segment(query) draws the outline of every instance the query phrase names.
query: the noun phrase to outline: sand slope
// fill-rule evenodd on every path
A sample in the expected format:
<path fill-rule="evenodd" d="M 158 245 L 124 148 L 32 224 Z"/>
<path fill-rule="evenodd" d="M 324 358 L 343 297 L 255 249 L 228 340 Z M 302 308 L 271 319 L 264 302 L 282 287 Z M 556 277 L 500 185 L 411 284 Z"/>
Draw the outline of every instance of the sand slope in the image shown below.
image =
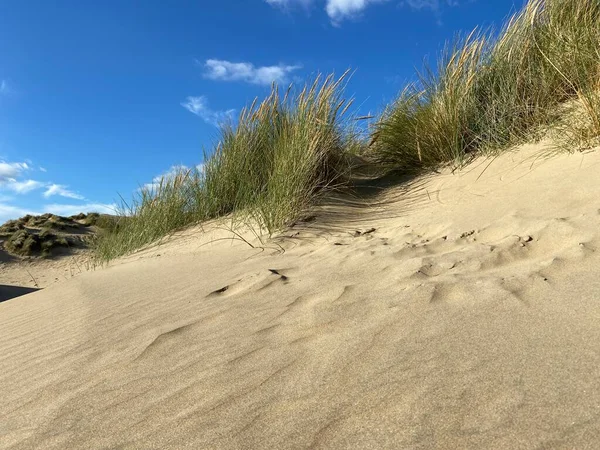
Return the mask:
<path fill-rule="evenodd" d="M 210 238 L 189 233 L 160 248 L 141 253 L 120 263 L 0 304 L 0 448 L 411 448 L 597 448 L 600 441 L 600 258 L 600 152 L 561 156 L 548 160 L 537 158 L 539 148 L 530 146 L 492 161 L 479 160 L 459 174 L 442 173 L 414 181 L 410 189 L 396 187 L 368 208 L 340 204 L 321 207 L 315 222 L 292 228 L 278 243 L 287 251 L 253 249 L 240 242 L 220 241 L 203 246 Z"/>

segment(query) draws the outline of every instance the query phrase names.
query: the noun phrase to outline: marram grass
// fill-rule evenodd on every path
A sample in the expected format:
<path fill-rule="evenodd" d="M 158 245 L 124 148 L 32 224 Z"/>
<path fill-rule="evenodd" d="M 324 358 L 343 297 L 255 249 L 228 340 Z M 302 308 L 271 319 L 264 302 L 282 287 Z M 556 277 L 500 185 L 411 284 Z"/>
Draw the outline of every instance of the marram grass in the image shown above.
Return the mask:
<path fill-rule="evenodd" d="M 419 78 L 419 82 L 406 88 L 397 99 L 384 113 L 374 130 L 373 153 L 379 163 L 400 171 L 413 172 L 446 164 L 461 166 L 474 155 L 494 152 L 534 138 L 558 120 L 559 104 L 577 98 L 586 110 L 587 122 L 584 132 L 591 136 L 600 135 L 598 84 L 600 37 L 600 2 L 596 0 L 530 0 L 522 11 L 513 16 L 495 39 L 491 33 L 475 32 L 447 47 L 441 56 L 436 70 L 426 70 Z"/>
<path fill-rule="evenodd" d="M 151 188 L 141 188 L 130 206 L 123 203 L 119 230 L 100 235 L 95 244 L 96 256 L 104 262 L 149 244 L 181 228 L 214 218 L 229 216 L 236 221 L 250 221 L 260 229 L 272 233 L 298 217 L 321 194 L 343 182 L 348 168 L 345 152 L 353 138 L 345 118 L 351 102 L 344 99 L 342 94 L 347 72 L 339 78 L 317 76 L 314 82 L 295 93 L 291 86 L 282 96 L 277 86 L 273 85 L 270 95 L 260 103 L 256 101 L 241 111 L 236 124 L 226 123 L 220 127 L 220 138 L 213 153 L 205 156 L 205 163 L 202 169 L 180 170 Z"/>

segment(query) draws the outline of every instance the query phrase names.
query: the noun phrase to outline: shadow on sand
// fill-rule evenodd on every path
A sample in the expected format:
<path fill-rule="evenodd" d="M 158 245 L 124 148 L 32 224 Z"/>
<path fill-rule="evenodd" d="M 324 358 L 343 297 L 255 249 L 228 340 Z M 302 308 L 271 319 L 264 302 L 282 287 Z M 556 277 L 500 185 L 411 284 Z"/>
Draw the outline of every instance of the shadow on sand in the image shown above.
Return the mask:
<path fill-rule="evenodd" d="M 35 288 L 16 286 L 4 285 L 0 285 L 0 303 L 8 300 L 40 290 L 41 289 Z"/>
<path fill-rule="evenodd" d="M 388 219 L 403 216 L 412 210 L 419 209 L 434 199 L 437 192 L 427 191 L 425 187 L 433 174 L 409 175 L 390 173 L 379 177 L 370 177 L 366 176 L 353 180 L 347 188 L 339 192 L 330 193 L 320 200 L 311 211 L 312 215 L 307 222 L 299 221 L 291 226 L 294 230 L 310 232 L 319 231 L 351 231 L 360 226 L 369 226 L 376 219 Z M 393 204 L 394 209 L 388 208 Z"/>

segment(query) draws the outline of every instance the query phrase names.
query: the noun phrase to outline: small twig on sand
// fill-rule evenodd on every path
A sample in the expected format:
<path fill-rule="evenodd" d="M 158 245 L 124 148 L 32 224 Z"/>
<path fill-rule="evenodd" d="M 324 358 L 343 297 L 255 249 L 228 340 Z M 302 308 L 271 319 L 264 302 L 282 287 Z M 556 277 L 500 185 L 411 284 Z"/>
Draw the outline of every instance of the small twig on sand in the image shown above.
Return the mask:
<path fill-rule="evenodd" d="M 26 267 L 25 269 L 27 273 L 28 273 L 31 278 L 33 282 L 35 287 L 38 288 L 39 288 L 39 286 L 36 280 L 31 273 Z"/>

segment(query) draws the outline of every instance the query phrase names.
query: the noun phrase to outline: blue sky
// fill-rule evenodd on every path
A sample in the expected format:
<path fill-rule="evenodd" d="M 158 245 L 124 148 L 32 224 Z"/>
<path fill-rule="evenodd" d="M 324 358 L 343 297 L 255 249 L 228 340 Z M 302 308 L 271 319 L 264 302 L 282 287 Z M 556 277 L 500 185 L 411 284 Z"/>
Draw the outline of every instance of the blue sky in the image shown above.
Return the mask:
<path fill-rule="evenodd" d="M 65 215 L 90 210 L 110 211 L 121 195 L 129 199 L 136 189 L 178 165 L 192 166 L 201 163 L 203 149 L 209 150 L 217 137 L 216 121 L 234 114 L 256 97 L 266 96 L 272 80 L 284 84 L 310 79 L 317 71 L 340 74 L 349 68 L 356 70 L 345 92 L 354 98 L 357 114 L 378 113 L 414 75 L 426 57 L 432 62 L 446 41 L 459 32 L 468 32 L 476 26 L 499 26 L 506 16 L 522 6 L 521 0 L 222 0 L 179 0 L 171 2 L 160 0 L 3 0 L 0 9 L 0 222 L 29 213 L 52 212 Z"/>

